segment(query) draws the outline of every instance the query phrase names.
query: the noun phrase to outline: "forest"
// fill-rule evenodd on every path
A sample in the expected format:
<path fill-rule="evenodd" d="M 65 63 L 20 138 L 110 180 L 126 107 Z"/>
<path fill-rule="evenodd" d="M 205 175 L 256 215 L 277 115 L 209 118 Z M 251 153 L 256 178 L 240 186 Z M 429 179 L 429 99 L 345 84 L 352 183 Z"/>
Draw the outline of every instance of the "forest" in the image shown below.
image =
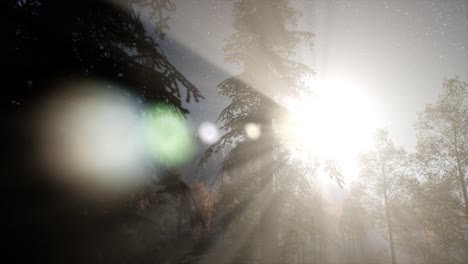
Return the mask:
<path fill-rule="evenodd" d="M 341 264 L 468 264 L 468 5 L 465 0 L 397 2 L 380 1 L 318 0 L 80 0 L 6 0 L 2 10 L 6 35 L 2 73 L 3 144 L 2 217 L 5 263 L 60 263 Z"/>

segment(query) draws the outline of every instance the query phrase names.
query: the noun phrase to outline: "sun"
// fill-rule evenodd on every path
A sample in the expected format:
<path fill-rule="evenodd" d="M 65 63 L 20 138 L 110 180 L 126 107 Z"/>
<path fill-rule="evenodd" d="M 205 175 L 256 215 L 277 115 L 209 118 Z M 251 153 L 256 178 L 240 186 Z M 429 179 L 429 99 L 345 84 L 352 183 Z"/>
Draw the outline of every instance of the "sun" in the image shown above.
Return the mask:
<path fill-rule="evenodd" d="M 372 132 L 378 125 L 377 112 L 370 99 L 350 82 L 333 80 L 316 80 L 310 79 L 306 81 L 313 94 L 304 98 L 290 100 L 285 104 L 291 115 L 288 119 L 288 128 L 287 138 L 292 150 L 297 156 L 317 156 L 338 161 L 344 167 L 355 167 L 355 156 L 363 149 L 369 147 Z"/>

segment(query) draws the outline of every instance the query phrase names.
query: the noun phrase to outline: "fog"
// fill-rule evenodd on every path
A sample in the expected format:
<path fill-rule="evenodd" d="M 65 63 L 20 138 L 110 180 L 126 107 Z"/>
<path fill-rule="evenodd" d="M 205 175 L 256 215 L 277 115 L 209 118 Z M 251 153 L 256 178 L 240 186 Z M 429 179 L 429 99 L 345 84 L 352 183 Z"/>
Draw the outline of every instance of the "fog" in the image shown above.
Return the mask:
<path fill-rule="evenodd" d="M 62 1 L 25 0 L 8 2 L 4 12 L 6 32 L 5 81 L 2 101 L 4 112 L 4 210 L 8 257 L 14 262 L 83 263 L 377 263 L 466 263 L 468 259 L 468 104 L 468 14 L 466 0 L 436 1 L 213 0 L 142 0 Z"/>

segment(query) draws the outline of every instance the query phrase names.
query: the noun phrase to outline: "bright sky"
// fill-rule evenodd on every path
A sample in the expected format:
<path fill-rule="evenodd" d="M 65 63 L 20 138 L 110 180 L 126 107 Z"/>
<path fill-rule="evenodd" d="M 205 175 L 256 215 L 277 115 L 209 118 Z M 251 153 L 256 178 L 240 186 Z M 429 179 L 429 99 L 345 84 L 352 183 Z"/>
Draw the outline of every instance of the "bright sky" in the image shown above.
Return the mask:
<path fill-rule="evenodd" d="M 375 126 L 384 126 L 388 128 L 395 142 L 410 149 L 414 147 L 415 141 L 413 124 L 416 119 L 416 112 L 423 109 L 425 104 L 433 102 L 440 91 L 443 78 L 458 75 L 464 80 L 468 80 L 468 17 L 466 1 L 460 0 L 442 1 L 392 1 L 296 0 L 290 2 L 303 12 L 304 16 L 299 25 L 299 29 L 310 31 L 316 35 L 313 50 L 307 50 L 303 47 L 298 50 L 298 60 L 310 65 L 318 74 L 314 78 L 332 88 L 325 93 L 327 98 L 336 98 L 335 104 L 343 104 L 349 111 L 338 110 L 334 115 L 360 113 L 366 117 L 357 121 L 360 127 L 357 131 L 352 123 L 346 126 L 355 130 L 354 134 L 362 141 L 360 133 L 364 133 Z M 202 90 L 206 100 L 196 105 L 190 106 L 192 119 L 195 125 L 205 121 L 214 122 L 226 103 L 225 99 L 219 96 L 216 84 L 240 71 L 235 65 L 223 63 L 223 51 L 224 41 L 232 32 L 231 1 L 213 0 L 177 1 L 177 12 L 171 16 L 171 28 L 168 39 L 162 45 L 172 62 L 198 87 Z M 347 102 L 350 98 L 361 101 L 357 104 Z"/>

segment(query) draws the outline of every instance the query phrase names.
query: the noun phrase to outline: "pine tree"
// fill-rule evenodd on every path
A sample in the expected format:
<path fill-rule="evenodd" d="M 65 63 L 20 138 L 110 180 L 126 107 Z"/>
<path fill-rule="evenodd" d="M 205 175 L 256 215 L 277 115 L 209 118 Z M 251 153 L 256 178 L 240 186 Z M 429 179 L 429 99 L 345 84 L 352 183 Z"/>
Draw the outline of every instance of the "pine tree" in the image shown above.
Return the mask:
<path fill-rule="evenodd" d="M 24 113 L 33 110 L 38 101 L 48 96 L 57 87 L 56 83 L 98 79 L 100 83 L 116 85 L 137 96 L 143 104 L 157 102 L 165 103 L 187 114 L 182 102 L 198 101 L 202 96 L 197 88 L 178 71 L 166 56 L 157 41 L 168 28 L 168 17 L 166 13 L 174 10 L 174 3 L 169 0 L 77 1 L 38 0 L 7 1 L 1 11 L 7 22 L 2 24 L 5 28 L 4 76 L 2 106 L 6 113 L 5 127 L 6 135 L 3 139 L 6 144 L 5 153 L 9 153 L 4 196 L 5 211 L 16 216 L 8 220 L 9 253 L 16 254 L 13 259 L 20 262 L 54 262 L 85 263 L 104 262 L 114 263 L 130 259 L 134 262 L 147 263 L 156 261 L 167 262 L 169 253 L 160 247 L 169 243 L 160 243 L 158 233 L 150 222 L 137 214 L 128 201 L 118 203 L 118 210 L 84 210 L 80 203 L 78 207 L 65 191 L 52 188 L 49 183 L 42 181 L 41 172 L 26 164 L 31 164 L 31 139 L 35 136 L 25 124 Z M 147 13 L 157 32 L 150 32 L 142 19 L 141 12 Z M 178 254 L 186 254 L 179 247 Z M 145 201 L 139 206 L 147 206 Z"/>
<path fill-rule="evenodd" d="M 232 178 L 245 178 L 250 185 L 257 189 L 245 200 L 262 200 L 256 204 L 260 209 L 259 231 L 260 235 L 260 255 L 263 263 L 275 263 L 278 259 L 278 240 L 277 219 L 275 209 L 277 198 L 275 191 L 277 187 L 274 179 L 279 179 L 278 167 L 284 164 L 284 150 L 280 149 L 280 140 L 275 133 L 275 127 L 279 118 L 285 114 L 285 109 L 278 103 L 279 99 L 288 96 L 298 96 L 308 90 L 302 78 L 314 74 L 310 68 L 293 60 L 294 49 L 302 41 L 311 46 L 313 33 L 292 30 L 288 28 L 295 26 L 301 14 L 292 8 L 286 0 L 260 1 L 240 0 L 234 2 L 234 23 L 235 33 L 229 38 L 225 48 L 226 62 L 235 63 L 242 67 L 241 73 L 226 80 L 219 84 L 220 93 L 232 101 L 220 114 L 219 121 L 223 123 L 222 129 L 226 132 L 217 143 L 210 147 L 202 158 L 201 165 L 212 156 L 224 148 L 228 152 L 221 165 L 221 175 L 228 175 Z M 249 135 L 249 127 L 256 130 L 257 136 Z"/>
<path fill-rule="evenodd" d="M 164 13 L 175 9 L 174 4 L 168 0 L 137 0 L 119 1 L 117 5 L 107 1 L 57 1 L 25 0 L 23 1 L 9 1 L 4 15 L 9 19 L 6 30 L 7 52 L 4 61 L 8 66 L 5 70 L 6 81 L 4 94 L 5 106 L 12 110 L 26 106 L 36 98 L 45 95 L 57 80 L 66 80 L 70 78 L 95 78 L 119 85 L 139 96 L 143 102 L 165 102 L 188 113 L 182 106 L 181 96 L 188 102 L 193 99 L 197 101 L 202 97 L 200 93 L 170 62 L 154 38 L 164 36 L 164 31 L 168 29 L 168 16 Z M 141 12 L 146 12 L 155 24 L 156 32 L 152 33 L 147 30 L 141 18 Z M 182 93 L 181 88 L 187 90 Z"/>

